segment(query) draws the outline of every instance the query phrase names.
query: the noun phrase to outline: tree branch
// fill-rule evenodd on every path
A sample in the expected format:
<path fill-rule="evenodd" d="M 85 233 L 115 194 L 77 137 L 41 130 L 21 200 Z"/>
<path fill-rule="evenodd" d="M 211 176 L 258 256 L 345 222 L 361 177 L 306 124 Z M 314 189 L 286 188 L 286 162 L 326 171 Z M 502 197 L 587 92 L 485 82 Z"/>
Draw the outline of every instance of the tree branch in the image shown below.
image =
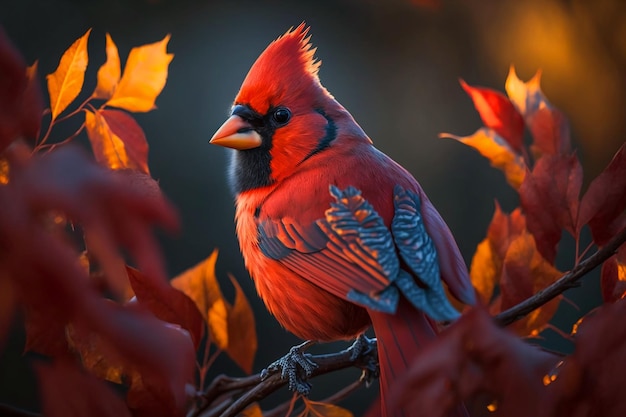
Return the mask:
<path fill-rule="evenodd" d="M 541 290 L 529 298 L 494 317 L 496 321 L 500 326 L 506 326 L 522 318 L 531 312 L 548 302 L 568 289 L 573 287 L 579 279 L 611 257 L 626 240 L 626 227 L 619 232 L 606 244 L 587 259 L 581 262 L 570 271 L 549 286 Z"/>
<path fill-rule="evenodd" d="M 288 381 L 281 378 L 281 373 L 277 372 L 272 374 L 265 379 L 261 379 L 260 373 L 244 378 L 232 378 L 225 376 L 219 376 L 211 383 L 203 397 L 203 402 L 191 416 L 196 417 L 210 417 L 216 415 L 223 417 L 233 417 L 237 415 L 249 405 L 267 396 L 288 383 Z M 370 351 L 356 359 L 352 359 L 352 349 L 346 349 L 337 353 L 317 355 L 306 355 L 319 366 L 313 370 L 310 378 L 338 370 L 353 367 L 367 369 L 373 357 L 377 361 L 377 348 L 373 347 Z M 211 405 L 220 399 L 224 399 L 228 393 L 230 397 L 241 394 L 239 398 L 232 400 L 226 399 L 221 402 L 217 414 L 214 406 L 210 409 Z"/>

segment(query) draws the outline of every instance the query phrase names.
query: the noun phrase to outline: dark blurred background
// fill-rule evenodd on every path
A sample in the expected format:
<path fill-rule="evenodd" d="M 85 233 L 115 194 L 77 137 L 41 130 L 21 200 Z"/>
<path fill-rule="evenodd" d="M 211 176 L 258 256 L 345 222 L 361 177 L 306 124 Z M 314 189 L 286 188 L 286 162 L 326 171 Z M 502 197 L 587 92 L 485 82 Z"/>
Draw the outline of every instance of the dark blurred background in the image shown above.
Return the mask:
<path fill-rule="evenodd" d="M 42 87 L 45 75 L 54 71 L 64 50 L 89 28 L 93 28 L 89 43 L 90 62 L 84 90 L 90 92 L 95 88 L 96 71 L 104 61 L 105 32 L 109 32 L 117 44 L 123 64 L 131 47 L 161 40 L 169 32 L 172 36 L 167 50 L 175 55 L 164 91 L 157 100 L 158 110 L 136 116 L 150 143 L 149 163 L 153 175 L 180 211 L 184 228 L 179 237 L 162 237 L 170 275 L 177 274 L 207 257 L 214 248 L 220 248 L 217 270 L 227 297 L 234 294 L 226 275 L 230 271 L 239 279 L 256 312 L 259 347 L 254 370 L 258 371 L 300 341 L 285 332 L 264 310 L 244 269 L 234 233 L 233 202 L 225 180 L 226 150 L 207 145 L 207 140 L 226 117 L 232 100 L 251 64 L 270 41 L 304 20 L 310 25 L 318 56 L 323 62 L 320 75 L 323 84 L 350 111 L 379 148 L 410 170 L 418 179 L 452 229 L 468 265 L 477 244 L 483 239 L 497 199 L 507 213 L 518 205 L 517 195 L 506 183 L 502 174 L 494 169 L 475 151 L 450 139 L 436 139 L 442 131 L 468 136 L 482 125 L 469 99 L 457 83 L 460 76 L 472 85 L 483 85 L 503 91 L 509 64 L 514 64 L 521 79 L 528 80 L 540 67 L 543 71 L 542 86 L 549 99 L 570 117 L 573 137 L 585 171 L 585 187 L 605 166 L 626 136 L 626 3 L 621 0 L 536 0 L 532 1 L 364 0 L 253 1 L 213 0 L 22 0 L 1 2 L 0 22 L 29 64 L 38 59 Z M 35 383 L 28 362 L 21 355 L 23 336 L 18 324 L 0 359 L 0 401 L 37 410 Z M 572 303 L 562 303 L 553 324 L 568 333 L 575 319 L 599 303 L 598 271 L 565 295 Z M 357 371 L 315 381 L 314 397 L 322 398 L 357 376 Z M 377 393 L 375 387 L 362 390 L 343 403 L 359 415 Z M 572 344 L 550 328 L 541 334 L 541 344 L 566 352 Z M 563 270 L 572 265 L 573 243 L 567 237 L 557 263 Z M 212 371 L 242 374 L 225 355 Z M 68 136 L 73 130 L 60 126 L 54 135 L 59 139 Z"/>

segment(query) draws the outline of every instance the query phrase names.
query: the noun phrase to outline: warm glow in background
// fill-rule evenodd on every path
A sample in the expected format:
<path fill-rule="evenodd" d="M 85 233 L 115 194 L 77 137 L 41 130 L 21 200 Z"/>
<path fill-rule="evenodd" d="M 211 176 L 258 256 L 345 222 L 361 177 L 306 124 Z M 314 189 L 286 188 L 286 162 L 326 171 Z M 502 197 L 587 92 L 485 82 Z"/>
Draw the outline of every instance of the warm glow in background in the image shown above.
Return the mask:
<path fill-rule="evenodd" d="M 259 343 L 255 372 L 282 354 L 297 340 L 282 330 L 263 308 L 244 269 L 234 234 L 232 197 L 225 182 L 226 150 L 208 145 L 208 139 L 225 118 L 237 90 L 252 63 L 270 41 L 304 20 L 312 26 L 313 43 L 318 47 L 317 57 L 323 61 L 320 74 L 323 85 L 351 112 L 378 147 L 409 169 L 418 179 L 452 229 L 467 262 L 484 236 L 497 198 L 506 212 L 518 205 L 517 195 L 507 184 L 502 173 L 494 169 L 475 150 L 448 139 L 437 139 L 437 133 L 444 131 L 467 136 L 483 125 L 457 80 L 460 76 L 471 85 L 483 85 L 503 91 L 510 64 L 514 64 L 521 79 L 526 80 L 542 68 L 542 88 L 548 98 L 570 118 L 573 139 L 585 171 L 584 187 L 602 170 L 626 137 L 626 3 L 622 0 L 468 0 L 440 1 L 377 0 L 241 1 L 225 0 L 22 0 L 2 3 L 0 21 L 29 64 L 39 58 L 40 78 L 54 70 L 64 50 L 90 27 L 94 28 L 89 42 L 90 60 L 84 91 L 94 90 L 97 69 L 104 61 L 105 32 L 109 32 L 116 41 L 123 63 L 131 47 L 160 40 L 170 32 L 168 51 L 174 54 L 166 87 L 157 101 L 158 110 L 135 116 L 144 129 L 150 145 L 149 161 L 151 173 L 179 208 L 185 230 L 178 238 L 163 238 L 170 273 L 174 275 L 204 259 L 215 247 L 219 247 L 218 273 L 227 296 L 234 294 L 225 273 L 232 272 L 240 281 L 256 312 Z M 0 358 L 0 401 L 28 408 L 34 407 L 33 376 L 20 358 L 23 335 L 17 331 Z M 573 318 L 590 309 L 600 300 L 596 274 L 586 278 L 581 288 L 565 294 L 581 308 L 581 312 L 563 302 L 554 322 L 569 333 Z M 378 392 L 375 388 L 360 391 L 344 404 L 358 415 Z M 316 383 L 317 399 L 334 390 L 338 381 L 348 381 L 358 373 L 354 371 L 345 377 L 331 376 Z M 564 269 L 572 264 L 573 243 L 566 238 L 557 265 Z M 572 346 L 550 329 L 543 334 L 551 348 L 566 350 Z M 224 355 L 215 371 L 238 372 Z M 73 132 L 72 126 L 60 127 L 53 138 L 62 139 Z"/>

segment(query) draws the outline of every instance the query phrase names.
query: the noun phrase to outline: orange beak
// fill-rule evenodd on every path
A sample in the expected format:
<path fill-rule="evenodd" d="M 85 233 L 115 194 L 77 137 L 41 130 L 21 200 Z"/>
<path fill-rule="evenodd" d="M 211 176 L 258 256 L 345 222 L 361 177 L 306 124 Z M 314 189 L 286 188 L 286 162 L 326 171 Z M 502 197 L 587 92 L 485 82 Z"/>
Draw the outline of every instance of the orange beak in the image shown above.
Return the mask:
<path fill-rule="evenodd" d="M 236 115 L 231 115 L 214 134 L 209 143 L 235 149 L 240 150 L 252 149 L 258 147 L 262 144 L 262 139 L 259 133 L 255 131 L 251 125 L 241 117 Z"/>

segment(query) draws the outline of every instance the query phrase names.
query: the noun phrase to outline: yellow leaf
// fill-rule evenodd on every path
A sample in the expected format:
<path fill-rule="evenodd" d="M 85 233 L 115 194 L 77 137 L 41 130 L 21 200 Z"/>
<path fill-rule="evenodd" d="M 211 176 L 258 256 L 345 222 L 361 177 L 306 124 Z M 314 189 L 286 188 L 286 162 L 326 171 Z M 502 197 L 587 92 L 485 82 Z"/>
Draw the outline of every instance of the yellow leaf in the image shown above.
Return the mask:
<path fill-rule="evenodd" d="M 298 417 L 352 417 L 353 415 L 351 412 L 341 407 L 331 404 L 321 402 L 313 401 L 303 397 L 303 400 L 305 404 L 305 410 Z"/>
<path fill-rule="evenodd" d="M 121 65 L 117 47 L 108 33 L 106 35 L 106 50 L 107 60 L 99 69 L 97 75 L 97 85 L 93 95 L 94 98 L 105 99 L 110 99 L 112 96 L 120 80 L 121 72 Z"/>
<path fill-rule="evenodd" d="M 88 64 L 87 43 L 91 28 L 85 34 L 71 45 L 64 53 L 56 70 L 47 76 L 48 88 L 50 99 L 50 105 L 52 120 L 56 119 L 78 95 L 82 88 L 84 80 L 84 74 Z"/>
<path fill-rule="evenodd" d="M 112 169 L 122 169 L 128 167 L 129 159 L 123 141 L 115 134 L 111 130 L 105 119 L 99 111 L 94 112 L 87 110 L 85 118 L 85 124 L 88 136 L 92 146 L 94 153 L 97 162 Z"/>
<path fill-rule="evenodd" d="M 462 137 L 446 133 L 439 134 L 440 138 L 451 138 L 459 141 L 478 150 L 483 156 L 490 160 L 492 166 L 503 171 L 509 184 L 517 190 L 523 181 L 525 175 L 526 169 L 522 156 L 516 153 L 507 142 L 498 135 L 493 129 L 487 128 L 480 128 L 473 135 Z"/>
<path fill-rule="evenodd" d="M 162 41 L 134 48 L 130 52 L 122 77 L 107 105 L 120 108 L 134 112 L 146 112 L 152 110 L 155 106 L 155 100 L 165 86 L 168 73 L 168 66 L 174 55 L 166 53 L 166 47 L 171 35 L 167 35 Z"/>
<path fill-rule="evenodd" d="M 501 261 L 493 250 L 492 244 L 487 237 L 478 245 L 471 262 L 470 273 L 471 280 L 474 287 L 478 293 L 481 300 L 484 305 L 489 305 L 496 285 L 500 277 Z"/>
<path fill-rule="evenodd" d="M 228 275 L 236 291 L 234 304 L 228 310 L 228 345 L 226 350 L 229 356 L 247 373 L 251 373 L 255 354 L 257 349 L 257 339 L 254 314 L 248 301 L 241 287 L 233 276 Z"/>
<path fill-rule="evenodd" d="M 540 87 L 541 73 L 539 70 L 528 82 L 524 82 L 519 79 L 513 66 L 511 66 L 505 84 L 505 89 L 509 98 L 522 116 L 526 116 L 530 112 L 535 111 L 538 106 L 545 106 L 545 98 Z"/>

